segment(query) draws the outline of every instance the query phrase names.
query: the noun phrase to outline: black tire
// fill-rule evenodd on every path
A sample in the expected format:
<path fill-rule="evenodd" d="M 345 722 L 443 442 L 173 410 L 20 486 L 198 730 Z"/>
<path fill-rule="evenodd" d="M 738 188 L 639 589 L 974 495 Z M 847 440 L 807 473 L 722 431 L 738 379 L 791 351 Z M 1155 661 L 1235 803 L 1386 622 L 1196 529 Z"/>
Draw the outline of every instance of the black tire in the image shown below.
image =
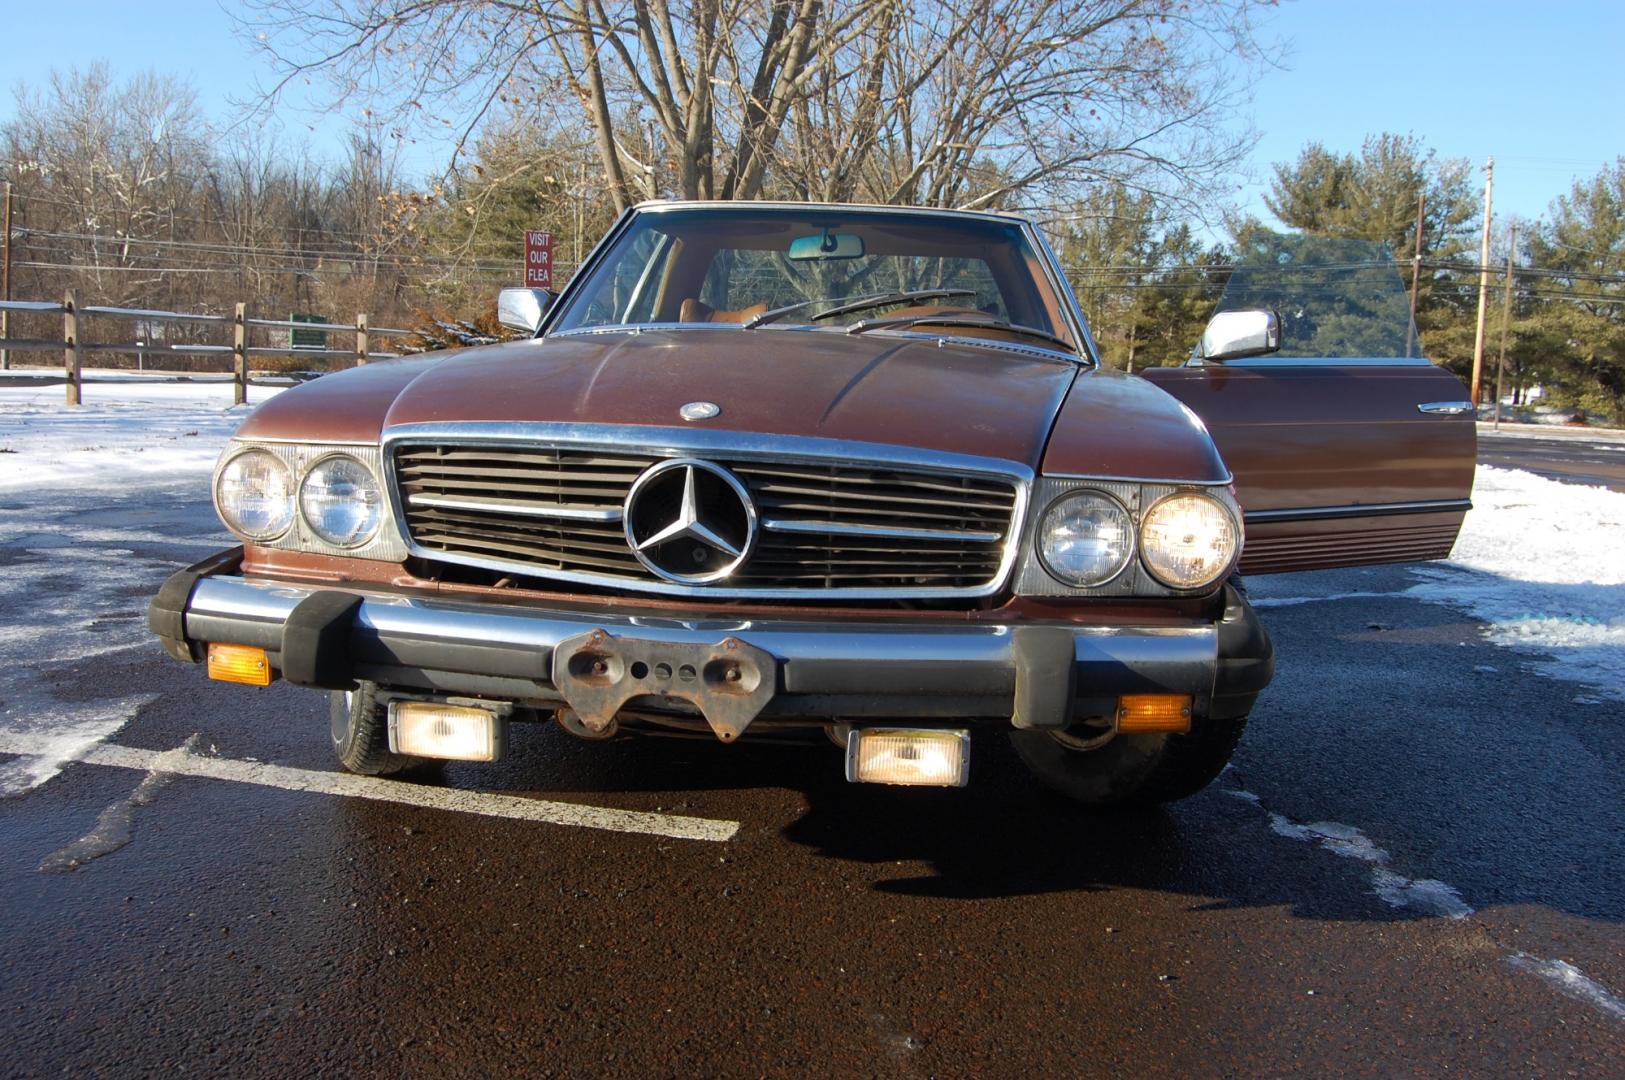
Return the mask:
<path fill-rule="evenodd" d="M 1086 805 L 1157 804 L 1183 799 L 1203 789 L 1217 777 L 1229 761 L 1246 726 L 1246 715 L 1230 718 L 1207 718 L 1196 721 L 1188 734 L 1121 734 L 1092 749 L 1077 749 L 1077 740 L 1047 731 L 1025 730 L 1011 733 L 1018 756 L 1041 783 L 1057 793 Z"/>
<path fill-rule="evenodd" d="M 330 735 L 334 751 L 342 767 L 349 772 L 369 776 L 385 776 L 427 767 L 432 763 L 427 759 L 392 753 L 388 745 L 387 706 L 378 699 L 379 688 L 376 684 L 362 681 L 355 691 L 335 691 L 330 694 Z"/>

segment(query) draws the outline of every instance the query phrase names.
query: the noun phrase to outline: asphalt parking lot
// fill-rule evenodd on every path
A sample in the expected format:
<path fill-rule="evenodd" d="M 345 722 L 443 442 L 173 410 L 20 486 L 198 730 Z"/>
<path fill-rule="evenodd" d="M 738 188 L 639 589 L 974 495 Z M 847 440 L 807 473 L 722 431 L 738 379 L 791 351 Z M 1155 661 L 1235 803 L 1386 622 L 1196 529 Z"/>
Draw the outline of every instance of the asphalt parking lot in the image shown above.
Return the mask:
<path fill-rule="evenodd" d="M 502 763 L 447 767 L 443 785 L 344 778 L 328 760 L 325 699 L 281 684 L 259 691 L 216 684 L 165 657 L 144 631 L 144 603 L 170 569 L 226 544 L 197 485 L 159 480 L 140 490 L 79 491 L 43 505 L 12 492 L 0 503 L 0 775 L 0 991 L 0 1071 L 8 1075 L 786 1075 L 1304 1075 L 1620 1075 L 1625 1034 L 1625 736 L 1620 704 L 1536 671 L 1527 656 L 1488 643 L 1472 618 L 1407 594 L 1413 570 L 1380 568 L 1253 582 L 1280 664 L 1231 770 L 1201 796 L 1159 812 L 1089 814 L 1037 793 L 1000 738 L 978 738 L 967 790 L 907 791 L 846 785 L 834 748 L 766 748 L 683 741 L 581 743 L 554 727 L 518 729 Z"/>

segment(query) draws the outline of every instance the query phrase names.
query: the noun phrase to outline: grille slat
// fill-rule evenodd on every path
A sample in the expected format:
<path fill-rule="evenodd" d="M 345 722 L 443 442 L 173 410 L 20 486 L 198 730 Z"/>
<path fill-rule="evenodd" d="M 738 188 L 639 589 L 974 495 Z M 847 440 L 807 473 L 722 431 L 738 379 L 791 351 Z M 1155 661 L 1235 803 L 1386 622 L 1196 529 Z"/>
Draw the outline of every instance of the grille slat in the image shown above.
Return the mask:
<path fill-rule="evenodd" d="M 925 596 L 984 592 L 999 580 L 1020 495 L 1015 481 L 987 475 L 960 475 L 863 462 L 814 463 L 731 458 L 725 453 L 695 454 L 730 471 L 748 488 L 762 522 L 774 518 L 795 522 L 795 532 L 760 528 L 750 557 L 726 581 L 697 588 L 719 596 L 750 591 L 815 595 L 851 590 Z M 547 510 L 618 513 L 634 480 L 662 457 L 594 448 L 411 444 L 395 450 L 396 493 L 411 539 L 422 555 L 536 575 L 566 574 L 632 589 L 665 584 L 631 553 L 620 521 L 547 516 Z M 924 530 L 929 536 L 863 535 L 862 527 Z M 430 505 L 435 498 L 489 504 L 454 507 Z"/>

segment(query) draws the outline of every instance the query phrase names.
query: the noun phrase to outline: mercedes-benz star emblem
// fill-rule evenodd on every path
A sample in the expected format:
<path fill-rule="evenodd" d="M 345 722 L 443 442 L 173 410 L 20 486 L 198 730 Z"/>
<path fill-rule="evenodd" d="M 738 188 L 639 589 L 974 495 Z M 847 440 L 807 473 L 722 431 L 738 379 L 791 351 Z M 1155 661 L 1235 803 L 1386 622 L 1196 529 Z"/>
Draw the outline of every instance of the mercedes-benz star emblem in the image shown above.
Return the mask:
<path fill-rule="evenodd" d="M 633 553 L 646 568 L 665 580 L 685 584 L 705 584 L 726 578 L 747 558 L 755 538 L 758 517 L 749 493 L 741 481 L 719 465 L 696 459 L 672 459 L 657 463 L 642 473 L 630 488 L 623 509 L 624 532 Z"/>
<path fill-rule="evenodd" d="M 695 401 L 683 405 L 679 411 L 682 418 L 688 421 L 695 421 L 711 419 L 720 415 L 721 409 L 716 403 L 705 401 Z"/>

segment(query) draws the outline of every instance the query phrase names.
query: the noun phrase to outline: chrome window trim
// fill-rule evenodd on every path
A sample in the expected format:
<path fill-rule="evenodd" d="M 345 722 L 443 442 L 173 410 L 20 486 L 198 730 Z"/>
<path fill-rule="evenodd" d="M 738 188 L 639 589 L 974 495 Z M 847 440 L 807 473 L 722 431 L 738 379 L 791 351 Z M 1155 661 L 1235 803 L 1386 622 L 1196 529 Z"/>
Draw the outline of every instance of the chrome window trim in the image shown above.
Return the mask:
<path fill-rule="evenodd" d="M 1088 329 L 1087 320 L 1059 260 L 1043 231 L 1032 221 L 1023 219 L 1024 228 L 1040 252 L 1051 287 L 1056 292 L 1065 316 L 1072 325 L 1074 339 L 1078 342 L 1078 354 L 1091 368 L 1099 369 L 1102 365 L 1098 349 Z"/>
<path fill-rule="evenodd" d="M 424 559 L 632 593 L 723 599 L 801 600 L 972 599 L 998 594 L 1010 579 L 1024 545 L 1034 473 L 1028 466 L 1012 461 L 904 446 L 817 437 L 669 427 L 472 421 L 402 425 L 385 430 L 380 450 L 393 520 L 410 553 Z M 951 476 L 973 475 L 1006 481 L 1012 485 L 1014 502 L 997 572 L 984 584 L 968 588 L 729 588 L 725 583 L 692 585 L 571 571 L 552 571 L 522 562 L 445 553 L 420 547 L 410 537 L 396 469 L 397 448 L 409 444 L 493 446 L 502 445 L 525 449 L 590 449 L 647 454 L 658 458 L 696 456 L 821 465 L 833 462 Z"/>

